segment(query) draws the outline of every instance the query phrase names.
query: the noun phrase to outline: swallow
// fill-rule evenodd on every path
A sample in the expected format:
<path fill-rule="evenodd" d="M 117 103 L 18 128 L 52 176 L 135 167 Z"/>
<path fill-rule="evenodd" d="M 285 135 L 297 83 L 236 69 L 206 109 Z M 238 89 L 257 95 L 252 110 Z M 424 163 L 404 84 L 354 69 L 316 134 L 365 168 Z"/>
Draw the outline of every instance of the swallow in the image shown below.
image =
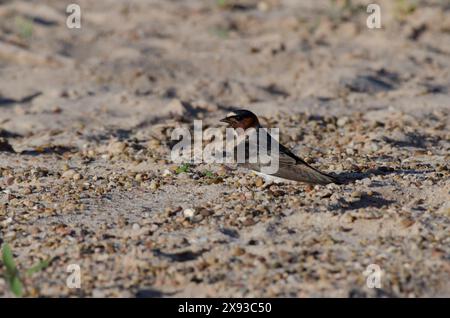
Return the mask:
<path fill-rule="evenodd" d="M 278 170 L 274 174 L 262 175 L 268 178 L 273 177 L 312 184 L 326 185 L 330 183 L 341 184 L 341 182 L 335 177 L 325 173 L 313 167 L 294 154 L 287 148 L 278 142 L 268 133 L 266 129 L 261 126 L 257 116 L 253 113 L 247 110 L 235 110 L 219 121 L 227 124 L 236 131 L 243 132 L 247 136 L 241 136 L 242 140 L 234 149 L 236 159 L 236 152 L 241 142 L 245 142 L 245 163 L 242 165 L 261 175 L 262 162 L 250 163 L 248 150 L 250 140 L 248 132 L 257 132 L 257 136 L 262 136 L 268 140 L 266 142 L 268 153 L 271 153 L 272 146 L 278 146 L 278 154 L 275 159 L 278 160 Z M 256 148 L 260 152 L 260 137 L 256 138 L 258 144 Z M 263 132 L 259 133 L 262 128 Z"/>

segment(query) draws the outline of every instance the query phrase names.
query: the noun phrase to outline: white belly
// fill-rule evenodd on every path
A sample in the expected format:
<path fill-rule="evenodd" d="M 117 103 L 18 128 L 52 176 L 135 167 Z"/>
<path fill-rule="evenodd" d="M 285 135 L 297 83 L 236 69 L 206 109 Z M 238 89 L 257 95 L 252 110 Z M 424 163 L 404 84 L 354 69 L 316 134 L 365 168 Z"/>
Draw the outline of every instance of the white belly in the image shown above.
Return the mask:
<path fill-rule="evenodd" d="M 266 183 L 273 183 L 277 184 L 286 183 L 297 183 L 294 181 L 290 180 L 281 178 L 274 176 L 269 175 L 256 171 L 252 171 L 252 173 L 262 177 Z"/>

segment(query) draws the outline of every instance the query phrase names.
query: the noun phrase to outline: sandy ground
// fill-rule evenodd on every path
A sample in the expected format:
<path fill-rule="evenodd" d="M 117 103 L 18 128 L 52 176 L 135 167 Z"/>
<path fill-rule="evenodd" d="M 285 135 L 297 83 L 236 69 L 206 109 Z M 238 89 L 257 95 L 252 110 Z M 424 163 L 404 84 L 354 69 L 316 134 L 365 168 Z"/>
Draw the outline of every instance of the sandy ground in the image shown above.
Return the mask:
<path fill-rule="evenodd" d="M 382 29 L 367 29 L 366 1 L 258 1 L 78 0 L 82 10 L 82 28 L 70 30 L 65 26 L 67 0 L 0 2 L 0 242 L 9 242 L 21 273 L 41 260 L 51 258 L 50 266 L 31 276 L 21 275 L 28 296 L 147 297 L 155 296 L 340 297 L 417 297 L 450 296 L 450 182 L 449 178 L 450 120 L 450 5 L 448 1 L 381 1 Z M 191 126 L 194 119 L 204 119 L 204 126 L 220 126 L 219 120 L 232 108 L 247 108 L 260 115 L 265 126 L 281 128 L 281 141 L 314 166 L 341 176 L 347 184 L 311 187 L 301 184 L 265 184 L 261 179 L 234 165 L 199 164 L 181 168 L 170 162 L 171 131 L 174 127 Z M 368 289 L 363 272 L 369 264 L 377 264 L 382 270 L 380 289 Z M 81 289 L 71 289 L 66 286 L 68 264 L 78 264 L 81 269 Z M 0 296 L 12 296 L 5 279 L 0 277 Z"/>

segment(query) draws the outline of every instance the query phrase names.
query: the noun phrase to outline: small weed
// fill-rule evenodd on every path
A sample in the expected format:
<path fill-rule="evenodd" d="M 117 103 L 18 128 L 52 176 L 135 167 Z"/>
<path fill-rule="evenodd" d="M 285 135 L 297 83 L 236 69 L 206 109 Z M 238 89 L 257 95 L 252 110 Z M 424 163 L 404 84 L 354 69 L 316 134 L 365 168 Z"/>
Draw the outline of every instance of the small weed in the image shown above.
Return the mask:
<path fill-rule="evenodd" d="M 178 174 L 182 173 L 186 173 L 189 172 L 190 166 L 190 165 L 186 163 L 184 164 L 183 164 L 178 167 L 177 166 L 176 173 Z"/>
<path fill-rule="evenodd" d="M 32 37 L 33 33 L 33 22 L 30 20 L 26 18 L 21 17 L 17 17 L 15 20 L 15 24 L 18 31 L 19 36 L 24 39 L 28 39 Z"/>
<path fill-rule="evenodd" d="M 399 19 L 403 19 L 407 16 L 413 13 L 417 8 L 418 4 L 416 0 L 396 0 L 395 3 L 395 16 Z"/>
<path fill-rule="evenodd" d="M 30 268 L 26 271 L 27 275 L 31 276 L 32 275 L 41 271 L 48 267 L 50 265 L 51 259 L 49 258 L 50 259 L 43 260 L 38 263 L 32 267 Z"/>
<path fill-rule="evenodd" d="M 211 171 L 208 170 L 204 172 L 204 176 L 208 178 L 212 178 L 216 175 Z"/>
<path fill-rule="evenodd" d="M 6 267 L 5 278 L 12 293 L 18 297 L 23 297 L 23 285 L 19 275 L 19 272 L 16 266 L 13 256 L 12 252 L 8 244 L 4 243 L 2 250 L 2 260 L 5 267 Z"/>
<path fill-rule="evenodd" d="M 221 27 L 213 28 L 211 32 L 218 37 L 222 39 L 227 39 L 229 36 L 229 30 L 225 28 Z"/>
<path fill-rule="evenodd" d="M 221 7 L 222 8 L 227 6 L 227 0 L 216 0 L 217 6 Z"/>
<path fill-rule="evenodd" d="M 6 268 L 5 272 L 4 277 L 7 282 L 11 292 L 18 297 L 22 297 L 24 293 L 24 288 L 19 271 L 14 260 L 13 254 L 10 247 L 7 243 L 4 243 L 2 247 L 2 259 L 3 263 Z M 48 260 L 41 261 L 26 271 L 26 275 L 30 276 L 44 269 L 50 265 L 51 259 L 46 259 Z"/>

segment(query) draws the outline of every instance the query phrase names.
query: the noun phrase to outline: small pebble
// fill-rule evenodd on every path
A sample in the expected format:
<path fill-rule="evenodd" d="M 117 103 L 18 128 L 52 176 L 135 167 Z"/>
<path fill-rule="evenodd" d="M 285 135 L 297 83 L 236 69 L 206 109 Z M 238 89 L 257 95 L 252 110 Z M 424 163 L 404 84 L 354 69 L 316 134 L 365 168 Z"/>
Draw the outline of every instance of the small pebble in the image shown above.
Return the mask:
<path fill-rule="evenodd" d="M 187 218 L 192 218 L 194 216 L 195 212 L 195 210 L 190 208 L 187 209 L 186 208 L 183 212 L 183 215 Z"/>
<path fill-rule="evenodd" d="M 73 179 L 76 173 L 76 171 L 71 169 L 70 169 L 66 171 L 62 174 L 62 178 L 67 179 Z"/>
<path fill-rule="evenodd" d="M 140 229 L 140 225 L 136 223 L 135 222 L 132 226 L 132 230 L 134 231 L 138 231 Z"/>

